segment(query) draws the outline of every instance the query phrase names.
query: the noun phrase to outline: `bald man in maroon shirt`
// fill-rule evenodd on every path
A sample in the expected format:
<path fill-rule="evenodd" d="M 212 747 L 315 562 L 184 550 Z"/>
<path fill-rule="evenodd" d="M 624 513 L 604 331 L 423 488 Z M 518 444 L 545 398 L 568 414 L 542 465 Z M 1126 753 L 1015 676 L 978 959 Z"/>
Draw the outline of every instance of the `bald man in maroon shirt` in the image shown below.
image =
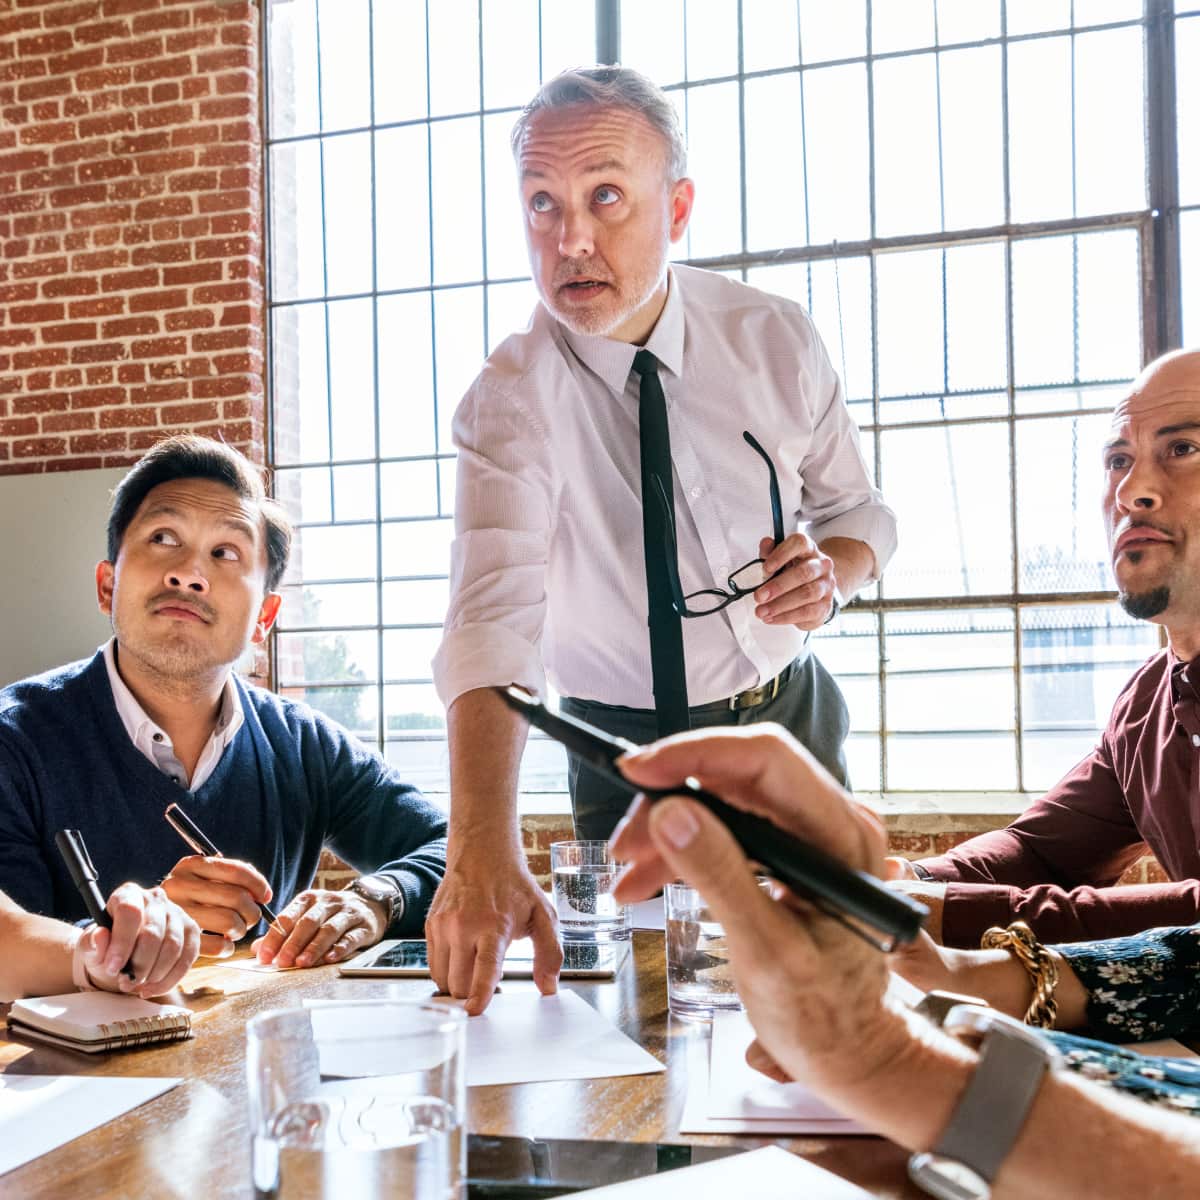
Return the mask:
<path fill-rule="evenodd" d="M 977 946 L 985 928 L 1024 919 L 1043 941 L 1072 941 L 1125 935 L 1156 926 L 1189 924 L 1200 920 L 1200 351 L 1177 351 L 1147 366 L 1117 407 L 1103 457 L 1103 508 L 1119 601 L 1128 614 L 1163 626 L 1169 644 L 1136 672 L 1120 694 L 1098 746 L 1008 828 L 974 837 L 942 856 L 911 863 L 898 857 L 887 860 L 894 879 L 931 906 L 930 932 L 950 946 Z M 1111 886 L 1149 847 L 1173 882 L 1116 888 Z"/>

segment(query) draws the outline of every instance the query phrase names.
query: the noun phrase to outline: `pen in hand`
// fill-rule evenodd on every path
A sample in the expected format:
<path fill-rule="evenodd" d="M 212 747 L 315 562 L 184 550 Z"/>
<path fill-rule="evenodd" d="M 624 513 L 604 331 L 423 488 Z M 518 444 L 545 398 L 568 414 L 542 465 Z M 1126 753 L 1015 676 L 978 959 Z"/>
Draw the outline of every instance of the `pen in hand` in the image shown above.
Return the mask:
<path fill-rule="evenodd" d="M 97 885 L 98 874 L 91 860 L 82 836 L 78 830 L 64 828 L 55 835 L 56 845 L 64 860 L 92 920 L 98 925 L 109 930 L 113 929 L 113 921 L 106 907 L 104 898 Z M 133 981 L 135 972 L 131 962 L 126 962 L 120 971 Z"/>
<path fill-rule="evenodd" d="M 178 804 L 174 802 L 167 806 L 164 814 L 167 821 L 194 853 L 208 857 L 223 858 L 222 853 L 208 837 Z M 256 902 L 263 916 L 277 931 L 286 936 L 286 931 L 279 925 L 277 916 L 265 902 Z"/>

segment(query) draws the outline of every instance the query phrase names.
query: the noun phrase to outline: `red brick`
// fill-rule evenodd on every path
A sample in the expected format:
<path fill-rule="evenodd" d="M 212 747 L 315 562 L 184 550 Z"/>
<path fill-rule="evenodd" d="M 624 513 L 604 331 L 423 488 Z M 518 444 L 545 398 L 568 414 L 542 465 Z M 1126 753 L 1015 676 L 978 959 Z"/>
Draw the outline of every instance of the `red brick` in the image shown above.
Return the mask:
<path fill-rule="evenodd" d="M 0 38 L 5 38 L 23 31 L 38 29 L 42 27 L 42 19 L 40 14 L 36 12 L 23 12 L 0 17 Z"/>
<path fill-rule="evenodd" d="M 182 81 L 182 95 L 184 99 L 192 99 L 209 94 L 211 90 L 210 81 L 204 77 L 190 77 Z"/>
<path fill-rule="evenodd" d="M 161 0 L 104 0 L 103 9 L 106 16 L 134 15 L 144 13 L 161 7 Z"/>
<path fill-rule="evenodd" d="M 89 366 L 85 372 L 86 383 L 90 386 L 94 386 L 112 383 L 114 376 L 114 370 L 111 365 Z"/>
<path fill-rule="evenodd" d="M 205 262 L 181 267 L 170 267 L 163 269 L 162 282 L 164 286 L 174 286 L 182 284 L 210 283 L 221 280 L 223 276 L 223 265 L 218 261 L 209 260 Z"/>
<path fill-rule="evenodd" d="M 129 309 L 130 313 L 141 312 L 151 312 L 178 308 L 184 306 L 188 303 L 188 295 L 185 289 L 169 289 L 135 294 L 129 298 Z"/>
<path fill-rule="evenodd" d="M 171 29 L 185 28 L 190 24 L 191 16 L 189 12 L 181 10 L 169 10 L 158 12 L 148 12 L 133 19 L 132 26 L 134 34 L 164 31 Z"/>
<path fill-rule="evenodd" d="M 18 85 L 16 91 L 17 99 L 22 102 L 30 102 L 50 97 L 59 97 L 68 96 L 72 89 L 72 81 L 68 78 L 58 77 L 54 78 L 33 80 Z"/>
<path fill-rule="evenodd" d="M 173 130 L 171 134 L 171 145 L 177 147 L 182 147 L 202 145 L 207 146 L 213 146 L 220 141 L 220 128 L 212 125 L 190 125 Z M 212 165 L 205 162 L 205 157 L 213 151 L 207 150 L 202 153 L 201 161 L 207 165 Z"/>
<path fill-rule="evenodd" d="M 62 212 L 47 212 L 16 218 L 13 223 L 13 231 L 18 235 L 24 235 L 50 231 L 60 231 L 66 228 L 67 218 Z"/>
<path fill-rule="evenodd" d="M 140 200 L 159 195 L 165 190 L 165 181 L 159 177 L 139 177 L 119 180 L 110 185 L 110 194 L 114 200 Z"/>
<path fill-rule="evenodd" d="M 229 122 L 221 126 L 221 142 L 226 143 L 246 143 L 257 144 L 260 140 L 259 128 L 251 120 Z"/>
<path fill-rule="evenodd" d="M 74 43 L 72 33 L 63 29 L 17 39 L 17 52 L 19 57 L 30 58 L 57 53 L 70 50 Z"/>
<path fill-rule="evenodd" d="M 252 300 L 251 285 L 243 282 L 217 284 L 196 288 L 193 297 L 194 302 L 201 304 L 208 304 Z"/>
<path fill-rule="evenodd" d="M 210 171 L 194 171 L 175 175 L 169 180 L 168 187 L 171 193 L 210 191 L 216 189 L 219 185 L 221 176 L 216 170 Z M 189 158 L 193 156 L 189 151 Z"/>
<path fill-rule="evenodd" d="M 62 321 L 65 317 L 65 305 L 43 303 L 31 305 L 15 305 L 8 309 L 8 319 L 15 324 L 34 324 L 43 322 Z"/>
<path fill-rule="evenodd" d="M 28 125 L 19 131 L 19 141 L 25 145 L 51 144 L 73 142 L 77 136 L 76 121 L 62 121 Z"/>
<path fill-rule="evenodd" d="M 3 247 L 3 256 L 7 258 L 17 258 L 26 257 L 29 252 L 30 243 L 28 239 L 16 239 L 5 243 Z"/>
<path fill-rule="evenodd" d="M 210 218 L 210 226 L 212 234 L 218 236 L 246 232 L 252 232 L 257 238 L 261 233 L 257 214 L 245 212 L 229 212 Z"/>
<path fill-rule="evenodd" d="M 39 419 L 32 417 L 26 418 L 11 418 L 0 420 L 0 437 L 22 437 L 37 433 L 39 428 Z"/>
<path fill-rule="evenodd" d="M 176 82 L 166 82 L 156 84 L 152 87 L 150 101 L 155 104 L 162 104 L 171 103 L 179 100 L 181 93 L 180 85 Z"/>
<path fill-rule="evenodd" d="M 121 249 L 107 249 L 83 254 L 77 254 L 71 261 L 72 270 L 84 272 L 107 271 L 126 266 L 127 262 L 127 252 Z"/>
<path fill-rule="evenodd" d="M 64 432 L 95 429 L 96 420 L 94 411 L 82 411 L 51 415 L 42 418 L 41 428 L 44 433 Z"/>
<path fill-rule="evenodd" d="M 250 402 L 244 399 L 223 400 L 222 407 L 222 415 L 225 420 L 232 420 L 246 418 L 254 415 Z"/>
<path fill-rule="evenodd" d="M 256 93 L 257 83 L 255 74 L 250 70 L 236 70 L 217 76 L 217 94 L 222 95 L 252 95 Z"/>
<path fill-rule="evenodd" d="M 165 50 L 169 53 L 189 52 L 198 49 L 205 48 L 215 45 L 217 40 L 217 34 L 215 30 L 207 29 L 167 35 L 164 42 Z"/>
<path fill-rule="evenodd" d="M 220 414 L 217 403 L 212 402 L 205 402 L 166 406 L 160 409 L 160 419 L 165 422 L 192 424 L 199 422 L 220 420 Z"/>
<path fill-rule="evenodd" d="M 163 40 L 159 37 L 150 37 L 138 40 L 129 40 L 107 47 L 105 57 L 106 62 L 114 64 L 143 62 L 149 59 L 161 57 L 163 52 Z"/>
<path fill-rule="evenodd" d="M 53 162 L 58 163 L 70 163 L 103 158 L 109 154 L 109 147 L 106 140 L 93 140 L 91 141 L 77 141 L 64 145 L 56 147 L 52 154 Z"/>
<path fill-rule="evenodd" d="M 72 302 L 69 307 L 69 314 L 71 318 L 112 316 L 124 312 L 124 300 L 117 296 L 78 301 Z"/>
<path fill-rule="evenodd" d="M 100 5 L 98 0 L 90 0 L 90 2 L 69 4 L 44 10 L 43 15 L 43 23 L 47 28 L 65 25 L 76 25 L 82 22 L 95 19 L 100 13 Z"/>
<path fill-rule="evenodd" d="M 30 328 L 19 328 L 15 329 L 0 329 L 0 347 L 10 347 L 35 344 L 37 340 L 37 330 Z"/>
<path fill-rule="evenodd" d="M 125 399 L 125 389 L 118 387 L 103 387 L 105 388 L 81 389 L 72 393 L 70 399 L 72 409 L 97 408 L 107 407 L 123 403 Z"/>
<path fill-rule="evenodd" d="M 150 358 L 157 358 L 183 355 L 187 353 L 187 342 L 185 337 L 159 337 L 144 340 L 134 341 L 131 348 L 133 357 L 137 359 Z"/>
<path fill-rule="evenodd" d="M 218 374 L 233 374 L 260 373 L 263 365 L 261 355 L 249 353 L 238 353 L 232 354 L 215 356 L 212 361 Z"/>
<path fill-rule="evenodd" d="M 30 109 L 23 105 L 9 105 L 0 110 L 0 119 L 9 125 L 18 125 L 27 123 L 30 119 L 31 115 Z"/>
<path fill-rule="evenodd" d="M 43 100 L 32 105 L 31 115 L 35 121 L 57 121 L 62 115 L 62 109 L 59 100 Z"/>
<path fill-rule="evenodd" d="M 36 371 L 26 376 L 24 382 L 27 390 L 31 392 L 36 391 L 49 390 L 53 385 L 53 378 L 50 371 Z M 5 356 L 4 365 L 7 366 L 9 356 Z"/>
<path fill-rule="evenodd" d="M 68 260 L 64 257 L 59 256 L 49 258 L 18 261 L 13 264 L 12 271 L 14 278 L 30 279 L 63 274 L 68 270 Z"/>
<path fill-rule="evenodd" d="M 183 125 L 194 118 L 193 106 L 189 104 L 172 104 L 152 107 L 137 113 L 137 123 L 140 129 L 153 129 L 171 125 Z"/>
<path fill-rule="evenodd" d="M 242 190 L 204 193 L 198 197 L 198 210 L 207 213 L 235 211 L 244 211 L 250 208 L 252 204 L 251 194 L 247 191 Z"/>
<path fill-rule="evenodd" d="M 181 381 L 176 383 L 153 384 L 138 388 L 129 388 L 129 398 L 132 403 L 138 405 L 155 404 L 182 399 L 188 395 L 188 386 L 186 382 Z"/>
<path fill-rule="evenodd" d="M 76 168 L 71 165 L 54 166 L 24 173 L 20 178 L 19 185 L 22 190 L 33 190 L 65 187 L 73 185 L 76 181 Z"/>
<path fill-rule="evenodd" d="M 158 242 L 176 241 L 186 236 L 182 231 L 181 221 L 173 220 L 155 221 L 150 227 L 150 236 L 153 241 Z"/>
<path fill-rule="evenodd" d="M 136 206 L 134 212 L 135 219 L 140 221 L 168 217 L 176 217 L 189 215 L 192 211 L 192 201 L 189 197 L 176 196 L 159 199 L 148 200 Z"/>
<path fill-rule="evenodd" d="M 161 133 L 142 134 L 117 138 L 112 142 L 112 152 L 118 154 L 139 154 L 160 151 L 168 148 L 171 143 L 169 134 Z"/>
<path fill-rule="evenodd" d="M 79 186 L 58 188 L 50 193 L 50 204 L 56 208 L 77 208 L 84 205 L 102 205 L 107 198 L 107 189 L 103 183 L 94 183 Z"/>
<path fill-rule="evenodd" d="M 49 73 L 56 75 L 65 74 L 73 75 L 81 72 L 100 67 L 104 60 L 104 50 L 98 47 L 84 50 L 76 50 L 66 54 L 52 56 L 48 61 Z"/>
<path fill-rule="evenodd" d="M 57 388 L 71 388 L 83 386 L 83 373 L 80 369 L 72 367 L 59 370 L 54 373 L 54 383 Z"/>
<path fill-rule="evenodd" d="M 79 322 L 41 327 L 41 335 L 43 343 L 53 343 L 83 341 L 94 339 L 96 335 L 97 329 L 95 323 Z"/>
<path fill-rule="evenodd" d="M 61 438 L 36 438 L 27 440 L 13 442 L 12 451 L 14 458 L 50 457 L 62 455 L 67 449 L 67 442 Z"/>
<path fill-rule="evenodd" d="M 19 284 L 9 284 L 0 286 L 0 304 L 13 303 L 25 301 L 31 301 L 37 298 L 38 290 L 36 283 L 23 283 Z"/>
<path fill-rule="evenodd" d="M 74 33 L 76 41 L 86 44 L 93 44 L 113 38 L 128 38 L 130 34 L 130 28 L 127 22 L 111 20 L 76 26 Z"/>
<path fill-rule="evenodd" d="M 245 378 L 234 376 L 217 376 L 215 377 L 193 379 L 191 386 L 192 396 L 198 399 L 205 398 L 219 398 L 245 395 L 247 388 Z"/>
<path fill-rule="evenodd" d="M 42 294 L 47 297 L 88 295 L 95 294 L 99 289 L 99 281 L 90 277 L 69 276 L 71 277 L 51 279 L 42 284 Z"/>
<path fill-rule="evenodd" d="M 138 160 L 137 167 L 139 173 L 145 175 L 184 171 L 193 167 L 195 159 L 194 150 L 165 150 L 146 155 Z"/>
<path fill-rule="evenodd" d="M 48 74 L 47 64 L 42 60 L 33 59 L 10 62 L 0 65 L 0 81 L 18 80 L 42 77 Z"/>
<path fill-rule="evenodd" d="M 75 96 L 69 96 L 64 98 L 62 107 L 64 117 L 77 117 L 86 114 L 89 110 L 89 106 L 87 100 L 81 97 Z"/>
<path fill-rule="evenodd" d="M 113 179 L 131 175 L 134 169 L 134 163 L 132 159 L 127 157 L 112 157 L 105 160 L 81 163 L 78 168 L 78 177 L 83 182 Z"/>
<path fill-rule="evenodd" d="M 34 240 L 33 251 L 34 254 L 44 254 L 55 253 L 62 249 L 63 239 L 56 235 L 42 235 Z"/>
<path fill-rule="evenodd" d="M 158 421 L 158 415 L 153 407 L 122 407 L 102 410 L 99 414 L 99 426 L 103 429 L 139 428 L 154 427 Z"/>
<path fill-rule="evenodd" d="M 23 370 L 61 365 L 67 361 L 67 351 L 59 347 L 45 347 L 34 350 L 16 353 L 13 357 L 13 363 L 14 369 Z"/>
<path fill-rule="evenodd" d="M 168 242 L 139 248 L 133 251 L 131 263 L 136 266 L 152 263 L 185 263 L 191 261 L 192 252 L 190 242 Z"/>
<path fill-rule="evenodd" d="M 160 57 L 140 64 L 134 68 L 133 76 L 135 80 L 142 82 L 182 77 L 193 73 L 193 64 L 190 55 L 178 55 L 170 57 Z"/>
<path fill-rule="evenodd" d="M 76 86 L 80 92 L 92 94 L 95 101 L 100 101 L 103 107 L 115 107 L 119 99 L 114 95 L 101 97 L 105 89 L 113 89 L 129 83 L 132 77 L 132 70 L 128 67 L 100 67 L 96 69 L 80 71 L 76 76 Z"/>
<path fill-rule="evenodd" d="M 254 100 L 248 96 L 240 96 L 198 101 L 196 116 L 202 121 L 223 120 L 240 117 L 247 117 L 254 111 Z"/>
<path fill-rule="evenodd" d="M 13 400 L 13 413 L 44 413 L 65 411 L 69 406 L 68 397 L 62 393 L 50 394 L 20 397 Z"/>
<path fill-rule="evenodd" d="M 97 137 L 134 130 L 136 126 L 134 114 L 127 111 L 118 111 L 81 119 L 78 123 L 80 137 Z"/>
<path fill-rule="evenodd" d="M 157 334 L 159 330 L 159 323 L 156 317 L 145 316 L 143 317 L 128 317 L 105 322 L 102 327 L 102 335 L 106 338 L 119 338 Z"/>
<path fill-rule="evenodd" d="M 168 331 L 180 331 L 212 327 L 215 323 L 215 318 L 211 310 L 202 308 L 184 310 L 167 314 L 164 321 L 164 328 Z"/>
<path fill-rule="evenodd" d="M 94 433 L 70 437 L 70 453 L 92 453 L 113 451 L 125 449 L 128 443 L 128 439 L 125 433 L 117 431 L 110 431 L 102 433 Z"/>
<path fill-rule="evenodd" d="M 42 465 L 46 473 L 56 473 L 69 471 L 90 470 L 109 465 L 105 459 L 99 456 L 71 456 L 47 461 Z"/>
<path fill-rule="evenodd" d="M 156 286 L 159 281 L 158 271 L 150 268 L 113 273 L 102 276 L 100 281 L 103 291 L 107 292 L 120 291 L 129 291 L 134 289 L 152 287 Z"/>
<path fill-rule="evenodd" d="M 76 347 L 71 353 L 71 362 L 76 363 L 88 363 L 114 361 L 126 358 L 128 354 L 128 346 L 123 342 L 93 342 Z"/>

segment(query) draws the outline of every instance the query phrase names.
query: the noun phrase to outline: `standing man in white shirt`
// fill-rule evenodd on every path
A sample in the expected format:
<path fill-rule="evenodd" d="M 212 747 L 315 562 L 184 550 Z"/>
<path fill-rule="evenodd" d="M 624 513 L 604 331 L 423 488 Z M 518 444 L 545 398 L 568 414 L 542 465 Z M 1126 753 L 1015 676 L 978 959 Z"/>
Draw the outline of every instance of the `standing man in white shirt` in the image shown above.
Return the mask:
<path fill-rule="evenodd" d="M 847 712 L 836 685 L 808 649 L 808 633 L 833 617 L 842 601 L 876 578 L 895 548 L 895 520 L 868 475 L 838 379 L 809 316 L 800 306 L 718 275 L 668 263 L 669 247 L 684 235 L 695 197 L 674 108 L 661 89 L 631 69 L 603 67 L 567 71 L 545 85 L 519 118 L 513 137 L 533 279 L 542 300 L 528 329 L 509 338 L 492 354 L 456 413 L 453 435 L 460 452 L 450 606 L 433 676 L 448 711 L 452 800 L 447 874 L 433 902 L 426 928 L 435 980 L 478 1013 L 491 998 L 508 941 L 533 936 L 538 986 L 552 992 L 560 964 L 552 907 L 527 870 L 518 833 L 515 794 L 526 728 L 489 689 L 514 682 L 544 693 L 547 674 L 571 713 L 639 743 L 682 728 L 772 719 L 785 725 L 844 783 Z M 570 781 L 577 830 L 582 837 L 608 837 L 626 804 L 596 776 L 573 762 Z"/>

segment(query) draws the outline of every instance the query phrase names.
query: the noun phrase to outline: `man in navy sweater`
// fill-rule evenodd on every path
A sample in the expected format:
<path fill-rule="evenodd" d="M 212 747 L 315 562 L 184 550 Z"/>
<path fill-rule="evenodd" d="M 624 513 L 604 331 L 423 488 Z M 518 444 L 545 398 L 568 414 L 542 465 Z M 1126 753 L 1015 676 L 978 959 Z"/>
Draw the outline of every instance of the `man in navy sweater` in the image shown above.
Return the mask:
<path fill-rule="evenodd" d="M 159 442 L 116 488 L 108 525 L 108 556 L 95 570 L 99 605 L 111 618 L 115 636 L 91 658 L 0 689 L 0 887 L 26 909 L 73 921 L 87 915 L 53 842 L 56 831 L 69 827 L 82 830 L 104 887 L 119 879 L 161 888 L 204 929 L 200 953 L 222 955 L 260 922 L 260 903 L 275 901 L 280 921 L 254 944 L 260 961 L 296 967 L 338 961 L 388 935 L 421 936 L 427 909 L 445 868 L 445 817 L 376 755 L 319 713 L 244 683 L 232 668 L 250 645 L 263 643 L 280 608 L 278 591 L 291 545 L 291 527 L 247 459 L 225 445 L 194 436 Z M 366 874 L 341 893 L 310 888 L 323 843 Z M 227 858 L 180 854 L 183 844 L 163 815 L 171 803 L 178 803 Z"/>

